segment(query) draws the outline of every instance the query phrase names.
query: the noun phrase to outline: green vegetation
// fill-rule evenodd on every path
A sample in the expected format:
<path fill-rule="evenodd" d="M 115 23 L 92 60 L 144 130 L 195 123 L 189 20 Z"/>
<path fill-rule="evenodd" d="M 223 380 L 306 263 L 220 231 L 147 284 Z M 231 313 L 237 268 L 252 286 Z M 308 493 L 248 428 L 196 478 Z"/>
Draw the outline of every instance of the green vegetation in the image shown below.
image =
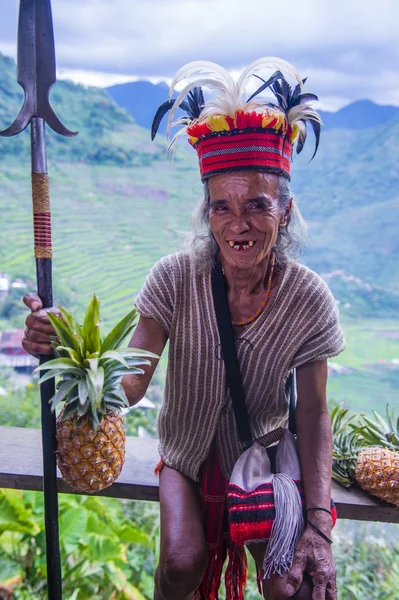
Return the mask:
<path fill-rule="evenodd" d="M 136 504 L 84 496 L 59 495 L 60 544 L 63 576 L 63 594 L 67 600 L 103 600 L 107 598 L 114 600 L 144 600 L 152 596 L 152 574 L 154 570 L 156 554 L 156 541 L 158 537 L 158 517 L 155 507 L 147 503 Z M 39 493 L 8 490 L 0 490 L 0 597 L 4 597 L 1 591 L 14 588 L 14 597 L 20 600 L 43 600 L 47 599 L 46 578 L 45 541 L 43 526 L 43 495 Z"/>
<path fill-rule="evenodd" d="M 61 494 L 59 498 L 60 512 L 60 536 L 63 578 L 63 594 L 66 600 L 150 600 L 153 596 L 153 576 L 157 558 L 159 534 L 159 519 L 157 506 L 153 504 L 83 496 L 73 496 Z M 343 521 L 338 523 L 334 535 L 334 552 L 337 564 L 339 596 L 341 600 L 393 600 L 398 589 L 399 577 L 399 547 L 396 536 L 398 526 L 377 525 Z M 44 546 L 43 515 L 43 497 L 41 493 L 0 490 L 0 596 L 6 590 L 14 589 L 15 598 L 19 600 L 43 600 L 47 597 L 45 577 L 46 569 Z M 259 598 L 253 561 L 249 559 L 248 587 L 245 596 L 246 600 L 255 600 Z"/>

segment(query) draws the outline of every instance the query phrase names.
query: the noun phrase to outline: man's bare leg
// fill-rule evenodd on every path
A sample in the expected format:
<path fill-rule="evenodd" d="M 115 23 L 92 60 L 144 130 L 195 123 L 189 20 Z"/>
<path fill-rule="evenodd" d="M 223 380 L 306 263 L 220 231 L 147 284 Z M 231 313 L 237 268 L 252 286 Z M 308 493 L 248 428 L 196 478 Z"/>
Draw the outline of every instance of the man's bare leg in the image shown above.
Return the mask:
<path fill-rule="evenodd" d="M 155 576 L 155 591 L 154 600 L 193 600 L 195 591 L 200 584 L 207 565 L 207 553 L 202 518 L 199 488 L 197 484 L 177 471 L 166 466 L 160 472 L 160 506 L 161 526 L 160 561 Z"/>

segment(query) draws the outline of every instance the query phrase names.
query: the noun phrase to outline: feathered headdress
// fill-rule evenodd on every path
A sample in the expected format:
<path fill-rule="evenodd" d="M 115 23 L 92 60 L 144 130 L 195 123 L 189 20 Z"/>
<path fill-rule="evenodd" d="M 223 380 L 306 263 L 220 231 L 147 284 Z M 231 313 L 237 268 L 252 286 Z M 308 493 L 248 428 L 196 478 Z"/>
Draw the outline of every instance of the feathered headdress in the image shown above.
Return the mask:
<path fill-rule="evenodd" d="M 297 140 L 296 153 L 302 152 L 307 133 L 307 123 L 311 123 L 316 139 L 314 157 L 319 144 L 321 120 L 318 114 L 308 103 L 318 99 L 316 95 L 302 92 L 306 79 L 302 80 L 292 65 L 282 59 L 267 57 L 253 62 L 246 68 L 237 81 L 223 68 L 215 63 L 204 61 L 189 62 L 177 72 L 170 86 L 169 99 L 159 107 L 152 125 L 152 140 L 157 132 L 162 118 L 170 111 L 167 127 L 167 134 L 172 126 L 182 126 L 168 145 L 168 152 L 182 135 L 187 134 L 189 142 L 197 150 L 202 180 L 219 173 L 249 170 L 271 172 L 290 178 L 290 167 L 293 145 Z M 253 75 L 262 81 L 260 87 L 248 98 L 247 88 Z M 276 98 L 276 104 L 262 100 L 259 94 L 269 88 Z M 201 87 L 207 87 L 215 95 L 206 102 Z M 176 86 L 185 80 L 186 84 L 176 98 L 172 99 Z M 188 114 L 173 121 L 173 117 L 177 108 L 183 109 Z M 298 83 L 292 89 L 285 77 L 294 78 Z M 275 71 L 267 80 L 260 75 L 271 70 Z"/>

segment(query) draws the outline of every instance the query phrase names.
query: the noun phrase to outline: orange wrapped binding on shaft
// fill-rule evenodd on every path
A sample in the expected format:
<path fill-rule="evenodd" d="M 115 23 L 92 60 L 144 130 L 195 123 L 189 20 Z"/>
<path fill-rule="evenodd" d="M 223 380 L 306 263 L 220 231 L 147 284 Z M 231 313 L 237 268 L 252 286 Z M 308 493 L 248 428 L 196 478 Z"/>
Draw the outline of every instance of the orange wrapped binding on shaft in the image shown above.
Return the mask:
<path fill-rule="evenodd" d="M 32 173 L 32 193 L 33 209 L 34 231 L 34 250 L 35 258 L 52 258 L 51 226 L 49 178 L 47 174 L 39 173 Z"/>

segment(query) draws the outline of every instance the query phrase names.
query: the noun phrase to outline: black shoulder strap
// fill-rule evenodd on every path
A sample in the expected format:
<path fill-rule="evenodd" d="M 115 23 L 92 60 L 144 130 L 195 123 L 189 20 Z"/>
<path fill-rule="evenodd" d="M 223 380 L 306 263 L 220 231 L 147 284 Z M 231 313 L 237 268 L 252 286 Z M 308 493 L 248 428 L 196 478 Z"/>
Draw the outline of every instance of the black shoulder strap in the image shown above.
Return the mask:
<path fill-rule="evenodd" d="M 289 423 L 288 425 L 289 431 L 295 435 L 296 433 L 296 427 L 295 414 L 297 397 L 296 378 L 296 369 L 291 369 L 288 380 L 289 384 L 289 395 L 290 399 L 289 404 Z"/>
<path fill-rule="evenodd" d="M 212 271 L 212 291 L 215 310 L 221 345 L 226 372 L 226 377 L 231 396 L 235 419 L 240 440 L 244 445 L 248 446 L 253 443 L 253 439 L 251 431 L 249 418 L 246 405 L 241 375 L 236 351 L 234 335 L 228 303 L 226 285 L 220 262 L 218 258 Z M 296 432 L 295 416 L 296 400 L 296 385 L 295 370 L 291 370 L 287 382 L 287 388 L 289 388 L 290 401 L 289 406 L 289 429 L 294 435 Z"/>
<path fill-rule="evenodd" d="M 226 377 L 231 396 L 234 413 L 239 436 L 241 442 L 248 446 L 253 442 L 240 371 L 235 345 L 235 343 L 227 297 L 227 291 L 221 265 L 218 259 L 212 271 L 212 290 L 215 310 L 226 373 Z"/>

